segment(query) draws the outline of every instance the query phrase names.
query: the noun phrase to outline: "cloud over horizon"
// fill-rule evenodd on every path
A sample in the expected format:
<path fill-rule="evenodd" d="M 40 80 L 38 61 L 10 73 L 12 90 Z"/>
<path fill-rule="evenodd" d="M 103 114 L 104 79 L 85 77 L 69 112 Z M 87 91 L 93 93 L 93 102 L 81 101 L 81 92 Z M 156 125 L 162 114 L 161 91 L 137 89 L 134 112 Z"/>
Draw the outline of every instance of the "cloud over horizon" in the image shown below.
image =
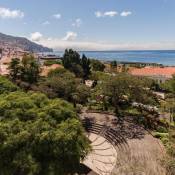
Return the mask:
<path fill-rule="evenodd" d="M 154 42 L 150 43 L 142 42 L 131 42 L 111 43 L 107 42 L 89 41 L 78 41 L 76 40 L 77 36 L 77 34 L 73 32 L 67 32 L 66 36 L 63 38 L 48 38 L 44 37 L 41 33 L 37 32 L 33 33 L 32 33 L 29 39 L 43 45 L 44 46 L 49 47 L 55 49 L 53 50 L 61 51 L 65 50 L 67 48 L 71 48 L 77 50 L 90 51 L 88 50 L 94 51 L 123 50 L 158 50 L 165 49 L 163 50 L 170 49 L 175 49 L 175 41 L 173 42 Z"/>

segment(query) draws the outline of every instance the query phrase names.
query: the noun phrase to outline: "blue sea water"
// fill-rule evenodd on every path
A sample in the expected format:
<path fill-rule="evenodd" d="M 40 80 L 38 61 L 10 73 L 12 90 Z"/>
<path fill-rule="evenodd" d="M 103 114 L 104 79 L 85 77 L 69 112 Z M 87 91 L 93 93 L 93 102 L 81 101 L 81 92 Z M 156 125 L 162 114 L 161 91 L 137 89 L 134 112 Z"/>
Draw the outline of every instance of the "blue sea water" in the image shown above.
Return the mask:
<path fill-rule="evenodd" d="M 138 50 L 140 51 L 83 51 L 79 52 L 80 54 L 84 54 L 88 57 L 91 58 L 93 58 L 105 61 L 111 61 L 115 60 L 117 61 L 136 62 L 157 63 L 170 66 L 175 66 L 175 50 L 147 50 L 142 51 Z M 55 52 L 56 56 L 57 55 L 63 56 L 63 52 Z"/>

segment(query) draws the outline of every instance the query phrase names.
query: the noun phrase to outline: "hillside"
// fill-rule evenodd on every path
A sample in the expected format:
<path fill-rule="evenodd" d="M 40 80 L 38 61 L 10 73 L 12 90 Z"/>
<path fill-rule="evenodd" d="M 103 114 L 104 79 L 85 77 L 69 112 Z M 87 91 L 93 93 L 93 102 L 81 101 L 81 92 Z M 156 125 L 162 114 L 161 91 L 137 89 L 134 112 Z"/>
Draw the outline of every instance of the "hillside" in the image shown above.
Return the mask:
<path fill-rule="evenodd" d="M 18 48 L 25 51 L 34 52 L 52 52 L 53 50 L 49 48 L 45 47 L 43 47 L 43 46 L 30 41 L 30 40 L 27 39 L 22 37 L 16 37 L 8 35 L 1 33 L 0 34 L 0 46 L 2 49 L 11 48 Z"/>

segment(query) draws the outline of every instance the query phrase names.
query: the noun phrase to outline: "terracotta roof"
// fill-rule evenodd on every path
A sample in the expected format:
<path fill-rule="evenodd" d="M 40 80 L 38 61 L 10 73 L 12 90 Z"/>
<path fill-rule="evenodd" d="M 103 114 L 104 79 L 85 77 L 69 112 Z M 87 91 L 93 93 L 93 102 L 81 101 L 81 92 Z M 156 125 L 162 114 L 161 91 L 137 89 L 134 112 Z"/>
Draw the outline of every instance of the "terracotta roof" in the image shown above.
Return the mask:
<path fill-rule="evenodd" d="M 175 76 L 175 67 L 163 67 L 165 68 L 157 67 L 146 67 L 144 68 L 137 68 L 130 70 L 130 72 L 132 75 L 141 76 L 164 76 L 168 78 L 171 78 L 174 74 Z"/>

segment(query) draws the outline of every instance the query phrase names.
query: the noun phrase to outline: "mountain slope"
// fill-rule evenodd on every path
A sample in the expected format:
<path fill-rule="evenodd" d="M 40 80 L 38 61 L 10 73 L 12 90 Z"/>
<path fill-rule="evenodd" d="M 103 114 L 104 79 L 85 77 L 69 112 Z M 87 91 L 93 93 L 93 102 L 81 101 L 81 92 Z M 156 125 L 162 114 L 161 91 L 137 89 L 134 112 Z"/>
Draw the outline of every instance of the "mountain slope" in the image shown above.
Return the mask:
<path fill-rule="evenodd" d="M 3 50 L 4 47 L 13 48 L 19 48 L 25 51 L 34 52 L 52 52 L 53 50 L 49 48 L 43 46 L 30 41 L 30 40 L 27 39 L 22 37 L 16 37 L 8 35 L 1 33 L 0 34 L 0 46 Z"/>

